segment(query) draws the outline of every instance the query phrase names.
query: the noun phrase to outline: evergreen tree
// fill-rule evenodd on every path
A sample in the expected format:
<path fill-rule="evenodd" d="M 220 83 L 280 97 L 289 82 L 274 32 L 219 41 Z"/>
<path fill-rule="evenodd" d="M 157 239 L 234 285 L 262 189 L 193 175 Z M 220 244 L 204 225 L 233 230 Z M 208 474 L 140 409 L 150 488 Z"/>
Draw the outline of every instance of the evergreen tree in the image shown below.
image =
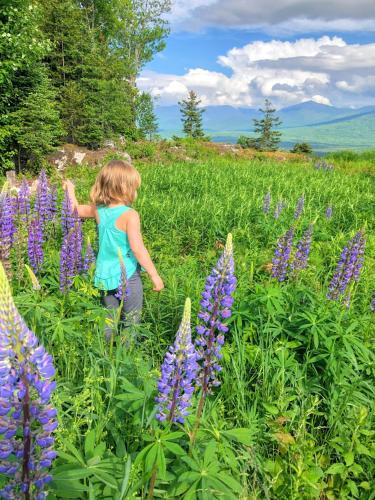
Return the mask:
<path fill-rule="evenodd" d="M 189 137 L 196 139 L 203 139 L 205 136 L 203 129 L 202 116 L 204 109 L 198 107 L 202 100 L 200 100 L 195 92 L 190 90 L 187 98 L 179 102 L 180 110 L 182 115 L 183 129 L 184 134 Z"/>
<path fill-rule="evenodd" d="M 44 71 L 41 74 L 39 83 L 35 88 L 24 100 L 21 104 L 19 109 L 14 114 L 14 118 L 17 123 L 17 129 L 15 132 L 15 139 L 18 146 L 17 157 L 17 170 L 20 172 L 23 165 L 29 162 L 33 163 L 41 161 L 44 155 L 50 152 L 54 146 L 58 145 L 64 133 L 62 128 L 55 98 L 56 94 L 49 81 Z"/>
<path fill-rule="evenodd" d="M 264 109 L 259 110 L 263 113 L 263 118 L 259 120 L 254 118 L 254 132 L 257 134 L 261 134 L 256 139 L 257 150 L 265 151 L 273 151 L 277 150 L 282 135 L 280 131 L 274 129 L 282 124 L 281 120 L 275 115 L 276 111 L 272 106 L 271 102 L 266 98 Z"/>
<path fill-rule="evenodd" d="M 142 138 L 148 138 L 149 141 L 157 134 L 158 128 L 157 118 L 154 111 L 154 107 L 152 98 L 149 93 L 142 92 L 138 97 L 137 102 L 137 124 L 139 133 Z"/>

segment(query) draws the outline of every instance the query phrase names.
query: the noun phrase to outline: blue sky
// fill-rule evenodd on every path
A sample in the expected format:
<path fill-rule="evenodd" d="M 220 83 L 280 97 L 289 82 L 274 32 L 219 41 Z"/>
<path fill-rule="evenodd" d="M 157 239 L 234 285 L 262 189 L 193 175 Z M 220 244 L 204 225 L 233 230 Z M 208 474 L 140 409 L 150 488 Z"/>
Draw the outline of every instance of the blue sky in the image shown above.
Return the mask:
<path fill-rule="evenodd" d="M 145 68 L 138 81 L 139 88 L 150 91 L 160 105 L 174 104 L 191 89 L 197 90 L 205 105 L 258 106 L 267 96 L 279 107 L 309 100 L 329 105 L 356 107 L 375 104 L 375 0 L 314 0 L 261 0 L 189 0 L 174 0 L 170 16 L 171 30 L 166 49 L 155 57 Z"/>
<path fill-rule="evenodd" d="M 265 33 L 257 32 L 252 32 L 248 30 L 210 28 L 206 30 L 198 33 L 194 33 L 184 31 L 180 32 L 172 32 L 168 38 L 166 50 L 156 55 L 155 59 L 146 66 L 146 69 L 161 73 L 170 73 L 180 75 L 185 74 L 188 69 L 194 67 L 201 67 L 215 71 L 222 71 L 228 75 L 231 73 L 229 69 L 222 67 L 217 61 L 218 56 L 225 53 L 234 47 L 240 47 L 245 45 L 252 41 L 271 41 L 274 37 Z M 361 33 L 329 32 L 323 32 L 319 33 L 307 33 L 303 36 L 312 37 L 320 37 L 325 35 L 342 37 L 348 43 L 362 44 L 375 42 L 375 33 L 367 32 Z M 294 41 L 301 37 L 298 35 L 291 36 L 279 36 L 279 40 L 285 40 Z"/>

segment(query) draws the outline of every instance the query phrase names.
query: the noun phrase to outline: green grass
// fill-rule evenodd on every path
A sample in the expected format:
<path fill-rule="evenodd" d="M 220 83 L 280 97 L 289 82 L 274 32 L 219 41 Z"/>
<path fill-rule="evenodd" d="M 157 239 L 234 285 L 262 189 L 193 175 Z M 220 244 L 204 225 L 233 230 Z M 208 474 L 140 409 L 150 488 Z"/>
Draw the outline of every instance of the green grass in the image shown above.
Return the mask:
<path fill-rule="evenodd" d="M 26 279 L 13 285 L 18 308 L 55 358 L 58 387 L 54 401 L 59 411 L 58 447 L 67 454 L 60 457 L 55 474 L 58 479 L 69 462 L 72 470 L 86 468 L 81 480 L 63 479 L 53 482 L 53 498 L 76 491 L 76 498 L 118 498 L 129 457 L 133 462 L 124 498 L 141 498 L 146 496 L 150 462 L 135 459 L 142 448 L 160 436 L 153 416 L 155 385 L 161 361 L 177 330 L 186 296 L 192 298 L 194 326 L 205 278 L 216 262 L 228 232 L 233 234 L 238 282 L 234 310 L 223 353 L 222 384 L 209 398 L 195 452 L 185 460 L 165 450 L 167 474 L 158 476 L 156 496 L 162 498 L 187 498 L 183 478 L 187 481 L 201 458 L 214 471 L 210 480 L 201 479 L 192 498 L 333 498 L 371 498 L 374 447 L 372 427 L 374 358 L 372 353 L 374 313 L 370 313 L 370 301 L 375 288 L 374 175 L 361 165 L 350 172 L 347 165 L 332 172 L 316 171 L 310 163 L 287 162 L 281 163 L 265 159 L 237 160 L 212 154 L 202 161 L 198 150 L 190 150 L 191 161 L 138 162 L 143 182 L 136 205 L 141 215 L 145 241 L 167 286 L 161 295 L 153 293 L 146 275 L 144 319 L 139 332 L 122 332 L 122 344 L 107 346 L 102 336 L 103 314 L 97 294 L 86 279 L 77 278 L 73 291 L 63 299 L 58 292 L 59 236 L 48 243 L 41 292 L 32 292 Z M 305 211 L 296 226 L 297 237 L 314 221 L 314 237 L 309 268 L 297 279 L 280 285 L 271 278 L 266 266 L 271 262 L 276 241 L 292 224 L 295 204 L 303 192 L 306 199 Z M 349 310 L 326 300 L 327 287 L 344 244 L 363 226 L 368 234 L 364 269 Z M 65 174 L 76 183 L 79 198 L 85 202 L 97 169 L 73 167 Z M 273 207 L 280 198 L 289 204 L 278 220 L 262 212 L 263 195 L 270 189 Z M 88 439 L 105 446 L 98 456 L 100 475 L 91 469 Z M 241 485 L 226 484 L 231 492 L 223 496 L 213 488 L 222 473 Z M 183 453 L 189 452 L 185 433 L 177 438 Z M 85 233 L 95 238 L 95 225 L 85 221 Z M 224 432 L 235 428 L 246 429 L 230 439 Z M 333 219 L 325 220 L 324 211 L 332 203 Z M 76 464 L 72 444 L 83 457 Z M 344 155 L 333 160 L 344 163 Z M 194 422 L 189 421 L 183 432 Z"/>

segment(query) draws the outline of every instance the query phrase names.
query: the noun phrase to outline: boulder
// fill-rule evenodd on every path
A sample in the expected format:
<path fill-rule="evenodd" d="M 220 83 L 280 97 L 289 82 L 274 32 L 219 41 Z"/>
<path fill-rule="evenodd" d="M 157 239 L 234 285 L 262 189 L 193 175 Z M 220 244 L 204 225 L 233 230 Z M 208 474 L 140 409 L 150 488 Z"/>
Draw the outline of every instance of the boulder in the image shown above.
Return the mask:
<path fill-rule="evenodd" d="M 125 161 L 131 163 L 131 158 L 129 154 L 123 151 L 116 149 L 115 144 L 111 141 L 106 141 L 106 146 L 97 150 L 88 150 L 90 149 L 70 144 L 65 144 L 59 149 L 47 157 L 48 162 L 56 167 L 58 171 L 63 171 L 68 166 L 80 166 L 78 165 L 97 166 L 102 164 L 106 157 L 114 154 L 114 153 Z"/>

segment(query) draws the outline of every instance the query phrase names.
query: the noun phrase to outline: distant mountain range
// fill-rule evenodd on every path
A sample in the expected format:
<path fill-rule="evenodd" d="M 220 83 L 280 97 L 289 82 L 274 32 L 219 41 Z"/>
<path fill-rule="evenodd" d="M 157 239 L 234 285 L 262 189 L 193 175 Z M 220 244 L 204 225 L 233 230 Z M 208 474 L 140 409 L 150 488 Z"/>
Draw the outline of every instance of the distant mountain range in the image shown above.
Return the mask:
<path fill-rule="evenodd" d="M 278 110 L 277 114 L 282 121 L 282 147 L 289 148 L 296 142 L 309 142 L 315 150 L 321 152 L 339 149 L 358 149 L 375 148 L 375 106 L 369 106 L 357 109 L 333 107 L 311 101 L 308 101 Z M 250 108 L 236 108 L 228 106 L 208 106 L 203 115 L 204 131 L 215 141 L 235 143 L 240 135 L 253 135 L 253 119 L 260 117 L 259 110 Z M 178 105 L 171 106 L 157 106 L 155 110 L 159 121 L 159 132 L 162 137 L 170 137 L 174 135 L 182 135 L 181 117 Z"/>

